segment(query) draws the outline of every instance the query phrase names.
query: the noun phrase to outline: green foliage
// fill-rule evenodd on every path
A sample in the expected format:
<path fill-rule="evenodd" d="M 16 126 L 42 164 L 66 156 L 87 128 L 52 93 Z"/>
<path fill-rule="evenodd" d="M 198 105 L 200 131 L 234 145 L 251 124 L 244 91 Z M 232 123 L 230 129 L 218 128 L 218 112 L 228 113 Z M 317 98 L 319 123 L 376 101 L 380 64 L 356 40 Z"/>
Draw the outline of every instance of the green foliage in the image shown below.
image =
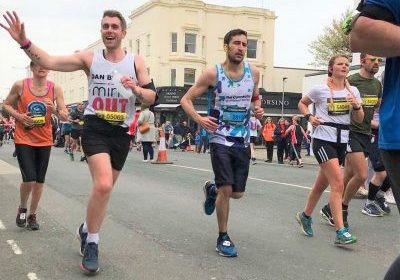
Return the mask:
<path fill-rule="evenodd" d="M 347 55 L 351 58 L 352 54 L 350 48 L 350 37 L 343 32 L 342 25 L 343 23 L 349 15 L 351 15 L 353 11 L 348 9 L 345 13 L 341 15 L 340 19 L 333 19 L 331 26 L 325 27 L 323 33 L 316 40 L 312 41 L 309 45 L 310 51 L 314 57 L 314 62 L 309 64 L 315 67 L 327 67 L 329 59 L 333 56 L 339 54 L 343 54 Z"/>

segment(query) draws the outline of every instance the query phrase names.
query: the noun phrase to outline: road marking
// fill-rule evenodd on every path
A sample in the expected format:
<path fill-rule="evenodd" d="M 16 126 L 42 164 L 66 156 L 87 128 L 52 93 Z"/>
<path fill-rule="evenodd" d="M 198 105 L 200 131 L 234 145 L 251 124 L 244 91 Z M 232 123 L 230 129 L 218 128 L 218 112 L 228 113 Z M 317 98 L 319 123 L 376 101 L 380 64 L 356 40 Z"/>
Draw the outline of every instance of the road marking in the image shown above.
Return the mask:
<path fill-rule="evenodd" d="M 19 169 L 14 166 L 9 164 L 6 162 L 2 160 L 0 160 L 0 175 L 12 174 L 16 174 L 19 173 Z"/>
<path fill-rule="evenodd" d="M 22 254 L 22 252 L 20 248 L 18 246 L 14 240 L 7 240 L 7 242 L 11 247 L 15 254 L 18 255 Z"/>
<path fill-rule="evenodd" d="M 5 230 L 6 228 L 1 220 L 0 221 L 0 230 Z"/>
<path fill-rule="evenodd" d="M 32 273 L 28 273 L 27 276 L 29 280 L 40 280 L 35 273 L 31 272 Z"/>
<path fill-rule="evenodd" d="M 268 180 L 252 177 L 248 177 L 249 180 L 252 180 L 264 182 L 275 184 L 288 186 L 303 189 L 310 190 L 313 188 L 311 187 L 304 186 L 288 183 L 280 182 L 276 181 Z M 168 165 L 182 168 L 189 169 L 206 172 L 212 172 L 211 170 L 198 168 L 188 166 L 176 165 Z M 327 190 L 324 192 L 328 193 L 331 192 Z"/>

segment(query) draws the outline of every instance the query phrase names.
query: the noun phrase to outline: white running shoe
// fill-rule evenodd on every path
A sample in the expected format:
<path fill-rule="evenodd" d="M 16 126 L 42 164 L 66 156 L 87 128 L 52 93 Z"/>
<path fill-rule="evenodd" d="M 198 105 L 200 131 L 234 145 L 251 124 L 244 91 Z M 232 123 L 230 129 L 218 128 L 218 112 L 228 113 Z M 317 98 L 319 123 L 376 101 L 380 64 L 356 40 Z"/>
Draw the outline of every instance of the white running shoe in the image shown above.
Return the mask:
<path fill-rule="evenodd" d="M 384 197 L 387 203 L 396 205 L 396 201 L 395 200 L 391 189 L 390 188 L 387 192 L 386 190 Z"/>

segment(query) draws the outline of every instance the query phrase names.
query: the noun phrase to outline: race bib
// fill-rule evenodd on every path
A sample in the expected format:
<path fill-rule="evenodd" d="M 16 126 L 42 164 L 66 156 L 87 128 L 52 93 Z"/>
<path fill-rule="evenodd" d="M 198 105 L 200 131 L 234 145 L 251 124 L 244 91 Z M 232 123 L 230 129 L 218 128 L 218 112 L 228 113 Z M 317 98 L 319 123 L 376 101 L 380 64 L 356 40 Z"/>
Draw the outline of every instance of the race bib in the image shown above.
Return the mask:
<path fill-rule="evenodd" d="M 31 126 L 41 126 L 45 124 L 45 116 L 39 115 L 34 115 L 33 117 L 32 115 L 33 125 Z"/>
<path fill-rule="evenodd" d="M 328 112 L 329 115 L 344 115 L 349 114 L 351 104 L 347 102 L 348 101 L 344 98 L 337 98 L 332 100 L 334 101 L 332 103 L 330 99 L 327 100 Z"/>
<path fill-rule="evenodd" d="M 120 112 L 102 111 L 96 111 L 96 116 L 109 122 L 113 124 L 119 124 L 123 123 L 126 119 L 128 114 Z"/>
<path fill-rule="evenodd" d="M 222 121 L 226 124 L 235 125 L 235 126 L 240 125 L 242 124 L 246 116 L 247 109 L 242 107 L 238 107 L 228 106 L 227 107 L 223 107 Z"/>
<path fill-rule="evenodd" d="M 362 103 L 363 107 L 372 108 L 370 107 L 375 107 L 378 102 L 378 97 L 376 96 L 364 96 L 362 99 L 363 105 Z"/>
<path fill-rule="evenodd" d="M 84 125 L 84 121 L 79 121 L 79 123 L 78 124 L 82 126 Z"/>

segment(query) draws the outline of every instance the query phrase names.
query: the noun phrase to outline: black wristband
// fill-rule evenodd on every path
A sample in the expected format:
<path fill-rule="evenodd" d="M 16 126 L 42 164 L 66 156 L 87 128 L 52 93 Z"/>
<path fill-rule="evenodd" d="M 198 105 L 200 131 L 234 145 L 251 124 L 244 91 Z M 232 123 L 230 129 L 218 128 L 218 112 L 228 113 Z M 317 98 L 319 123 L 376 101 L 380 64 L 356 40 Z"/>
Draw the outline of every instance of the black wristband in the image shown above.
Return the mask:
<path fill-rule="evenodd" d="M 361 109 L 361 106 L 357 106 L 359 107 L 353 107 L 353 110 L 357 111 Z"/>
<path fill-rule="evenodd" d="M 305 115 L 306 120 L 309 121 L 309 118 L 314 115 L 310 113 L 309 113 Z"/>

